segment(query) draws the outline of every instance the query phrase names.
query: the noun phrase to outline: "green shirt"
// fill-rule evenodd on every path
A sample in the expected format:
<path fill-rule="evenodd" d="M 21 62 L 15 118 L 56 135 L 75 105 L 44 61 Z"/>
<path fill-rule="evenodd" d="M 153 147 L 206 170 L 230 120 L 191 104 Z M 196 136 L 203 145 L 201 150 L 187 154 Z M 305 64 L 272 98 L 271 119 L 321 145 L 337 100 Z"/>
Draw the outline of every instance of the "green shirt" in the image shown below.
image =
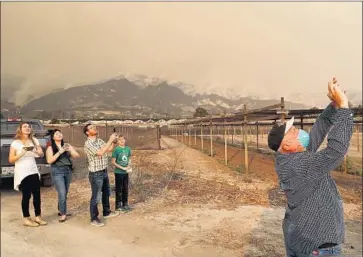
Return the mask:
<path fill-rule="evenodd" d="M 124 147 L 116 146 L 113 151 L 112 154 L 112 158 L 115 158 L 117 164 L 123 167 L 127 167 L 129 163 L 129 160 L 131 156 L 131 149 L 127 146 Z M 124 170 L 115 167 L 115 173 L 120 174 L 125 174 L 128 173 Z"/>

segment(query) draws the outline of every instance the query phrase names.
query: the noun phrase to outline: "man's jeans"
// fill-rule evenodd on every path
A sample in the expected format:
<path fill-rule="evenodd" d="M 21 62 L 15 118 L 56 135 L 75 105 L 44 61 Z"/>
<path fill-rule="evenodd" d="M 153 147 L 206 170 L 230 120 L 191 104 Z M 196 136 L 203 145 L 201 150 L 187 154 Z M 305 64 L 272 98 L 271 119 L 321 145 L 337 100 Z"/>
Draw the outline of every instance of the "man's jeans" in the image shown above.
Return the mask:
<path fill-rule="evenodd" d="M 52 178 L 53 184 L 54 184 L 58 194 L 58 210 L 62 216 L 67 214 L 67 197 L 70 185 L 72 178 L 72 171 L 71 167 L 65 166 L 59 166 L 53 165 L 51 166 L 52 170 Z"/>
<path fill-rule="evenodd" d="M 328 248 L 324 248 L 315 250 L 310 254 L 306 254 L 298 253 L 291 251 L 287 250 L 287 256 L 290 257 L 309 257 L 324 256 L 328 257 L 329 256 L 342 256 L 341 249 L 341 245 L 339 245 L 332 247 Z"/>
<path fill-rule="evenodd" d="M 90 212 L 91 222 L 98 219 L 99 212 L 97 206 L 100 201 L 102 196 L 103 216 L 107 216 L 111 213 L 110 208 L 109 198 L 110 194 L 110 187 L 107 169 L 104 170 L 96 172 L 89 172 L 89 180 L 91 185 L 92 195 L 90 201 Z"/>

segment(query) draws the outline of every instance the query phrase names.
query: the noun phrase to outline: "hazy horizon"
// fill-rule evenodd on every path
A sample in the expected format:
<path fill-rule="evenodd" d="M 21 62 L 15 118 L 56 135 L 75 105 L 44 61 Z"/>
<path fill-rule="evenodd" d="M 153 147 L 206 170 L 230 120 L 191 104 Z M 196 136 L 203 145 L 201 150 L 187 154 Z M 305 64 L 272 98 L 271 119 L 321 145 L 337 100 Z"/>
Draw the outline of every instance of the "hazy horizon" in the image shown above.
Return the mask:
<path fill-rule="evenodd" d="M 1 74 L 26 78 L 16 96 L 16 103 L 22 103 L 30 92 L 37 95 L 47 90 L 96 82 L 122 74 L 140 74 L 172 81 L 181 81 L 195 86 L 198 92 L 214 92 L 225 91 L 235 94 L 277 98 L 284 95 L 289 102 L 294 94 L 325 95 L 328 80 L 334 75 L 338 77 L 343 87 L 349 91 L 362 91 L 362 3 L 312 2 L 292 2 L 276 3 L 261 2 L 175 3 L 77 2 L 15 3 L 7 2 L 1 4 Z"/>

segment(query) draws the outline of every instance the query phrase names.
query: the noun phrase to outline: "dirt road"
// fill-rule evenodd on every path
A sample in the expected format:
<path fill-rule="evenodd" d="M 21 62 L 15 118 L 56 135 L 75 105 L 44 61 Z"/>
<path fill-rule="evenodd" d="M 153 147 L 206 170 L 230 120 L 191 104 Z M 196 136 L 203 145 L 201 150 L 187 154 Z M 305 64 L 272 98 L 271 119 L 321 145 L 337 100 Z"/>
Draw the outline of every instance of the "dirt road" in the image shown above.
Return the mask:
<path fill-rule="evenodd" d="M 56 213 L 57 200 L 54 188 L 42 188 L 43 213 L 45 219 L 49 221 L 48 226 L 33 228 L 23 228 L 20 205 L 21 194 L 13 191 L 11 183 L 1 190 L 1 256 L 12 257 L 34 256 L 41 257 L 64 257 L 102 256 L 109 257 L 127 256 L 170 257 L 186 257 L 209 256 L 213 257 L 256 256 L 284 256 L 284 250 L 281 223 L 284 213 L 284 207 L 275 204 L 269 193 L 275 186 L 274 182 L 264 181 L 257 176 L 247 179 L 197 150 L 185 146 L 173 139 L 162 138 L 163 151 L 134 151 L 135 157 L 152 165 L 153 169 L 148 166 L 143 177 L 134 175 L 133 180 L 136 188 L 136 181 L 140 180 L 143 187 L 131 190 L 130 195 L 134 211 L 106 221 L 106 226 L 101 228 L 89 226 L 88 202 L 90 195 L 89 183 L 81 174 L 71 185 L 69 200 L 69 209 L 74 215 L 65 223 L 58 223 Z M 362 251 L 362 225 L 360 220 L 356 220 L 359 215 L 351 215 L 346 221 L 347 228 L 345 250 L 347 252 Z M 149 197 L 144 195 L 146 202 L 137 197 L 148 184 L 159 185 L 158 174 L 170 175 L 170 179 L 163 184 L 161 190 L 150 193 Z M 349 209 L 357 208 L 358 204 L 350 203 Z M 77 170 L 80 175 L 84 170 Z M 110 174 L 111 182 L 114 175 Z M 114 201 L 113 195 L 110 202 Z"/>

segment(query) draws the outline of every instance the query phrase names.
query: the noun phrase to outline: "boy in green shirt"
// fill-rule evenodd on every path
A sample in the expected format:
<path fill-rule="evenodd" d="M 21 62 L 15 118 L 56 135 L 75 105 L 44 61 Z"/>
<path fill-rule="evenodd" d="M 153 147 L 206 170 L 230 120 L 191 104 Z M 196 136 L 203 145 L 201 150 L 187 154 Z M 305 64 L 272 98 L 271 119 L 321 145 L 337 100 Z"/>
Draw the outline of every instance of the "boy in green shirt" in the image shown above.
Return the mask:
<path fill-rule="evenodd" d="M 116 210 L 126 212 L 131 210 L 128 204 L 128 188 L 129 176 L 128 174 L 131 170 L 130 163 L 131 165 L 131 149 L 125 145 L 126 141 L 125 136 L 119 135 L 117 145 L 114 149 L 112 153 L 112 162 L 115 167 L 115 177 L 116 197 L 115 202 Z"/>

